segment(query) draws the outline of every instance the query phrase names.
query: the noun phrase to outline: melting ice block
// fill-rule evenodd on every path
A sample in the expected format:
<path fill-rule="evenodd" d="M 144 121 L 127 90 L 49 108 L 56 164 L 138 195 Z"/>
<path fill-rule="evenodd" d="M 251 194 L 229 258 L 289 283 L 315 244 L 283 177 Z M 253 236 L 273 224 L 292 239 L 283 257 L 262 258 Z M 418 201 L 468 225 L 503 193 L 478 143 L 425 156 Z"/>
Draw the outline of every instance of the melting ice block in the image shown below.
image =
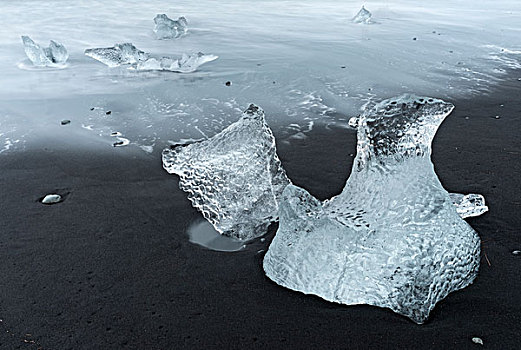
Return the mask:
<path fill-rule="evenodd" d="M 363 5 L 362 7 L 357 14 L 357 15 L 354 16 L 352 20 L 355 23 L 360 23 L 367 24 L 371 23 L 371 19 L 372 15 L 371 12 L 366 9 L 365 8 Z"/>
<path fill-rule="evenodd" d="M 151 57 L 149 54 L 136 48 L 132 43 L 125 43 L 121 44 L 115 44 L 115 46 L 106 48 L 100 48 L 86 49 L 84 54 L 95 59 L 105 64 L 110 67 L 114 67 L 122 65 L 133 64 L 147 60 Z"/>
<path fill-rule="evenodd" d="M 160 59 L 151 58 L 147 60 L 138 63 L 135 68 L 137 70 L 163 70 L 181 73 L 190 73 L 196 71 L 198 67 L 205 63 L 210 62 L 219 58 L 215 55 L 206 55 L 200 52 L 192 55 L 183 54 L 180 59 L 176 59 L 169 57 L 164 57 Z"/>
<path fill-rule="evenodd" d="M 362 114 L 358 121 L 358 135 L 357 154 L 351 174 L 341 194 L 323 203 L 302 189 L 292 185 L 286 186 L 279 204 L 279 229 L 270 246 L 264 260 L 264 268 L 267 276 L 280 285 L 309 294 L 315 294 L 327 300 L 345 304 L 368 304 L 389 308 L 422 324 L 436 303 L 453 291 L 466 287 L 474 280 L 479 266 L 480 242 L 478 235 L 457 213 L 449 195 L 439 182 L 430 159 L 432 140 L 440 124 L 453 109 L 453 105 L 442 100 L 404 95 L 398 98 L 383 101 Z"/>
<path fill-rule="evenodd" d="M 22 40 L 24 47 L 25 52 L 30 61 L 36 66 L 55 66 L 63 64 L 67 61 L 68 57 L 68 53 L 63 45 L 52 40 L 51 40 L 48 48 L 43 48 L 32 40 L 29 36 L 22 36 Z"/>
<path fill-rule="evenodd" d="M 188 193 L 189 200 L 221 234 L 246 240 L 263 235 L 270 223 L 278 217 L 278 200 L 284 188 L 290 183 L 277 155 L 274 136 L 265 121 L 263 110 L 252 104 L 243 114 L 240 119 L 210 139 L 188 145 L 180 145 L 163 150 L 163 168 L 170 173 L 180 175 L 179 187 Z"/>
<path fill-rule="evenodd" d="M 176 20 L 172 20 L 165 14 L 157 14 L 154 19 L 155 25 L 154 31 L 158 39 L 168 39 L 177 38 L 182 35 L 186 34 L 187 30 L 187 21 L 185 17 L 180 17 Z"/>
<path fill-rule="evenodd" d="M 215 55 L 206 55 L 200 52 L 192 55 L 183 54 L 181 58 L 177 59 L 171 57 L 153 58 L 150 54 L 140 50 L 130 43 L 117 44 L 113 47 L 105 48 L 97 48 L 85 50 L 85 55 L 93 58 L 111 67 L 115 67 L 123 65 L 128 65 L 129 69 L 140 70 L 163 70 L 175 72 L 186 73 L 194 72 L 197 68 L 203 64 L 214 60 L 219 57 Z"/>

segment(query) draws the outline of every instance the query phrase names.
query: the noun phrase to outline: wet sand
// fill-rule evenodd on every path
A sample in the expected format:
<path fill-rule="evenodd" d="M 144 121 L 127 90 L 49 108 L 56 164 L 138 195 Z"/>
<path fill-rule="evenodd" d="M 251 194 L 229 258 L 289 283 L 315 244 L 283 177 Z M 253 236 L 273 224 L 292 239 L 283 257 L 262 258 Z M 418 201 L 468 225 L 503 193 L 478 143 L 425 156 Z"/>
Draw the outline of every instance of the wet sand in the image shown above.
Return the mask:
<path fill-rule="evenodd" d="M 448 191 L 484 194 L 491 211 L 469 221 L 482 238 L 482 259 L 478 278 L 470 287 L 452 294 L 437 305 L 426 324 L 418 325 L 388 310 L 370 306 L 343 306 L 279 287 L 264 276 L 262 268 L 263 256 L 276 230 L 273 224 L 264 241 L 255 240 L 238 252 L 216 252 L 189 242 L 186 230 L 201 217 L 178 187 L 178 179 L 162 170 L 159 151 L 150 155 L 132 147 L 113 148 L 107 145 L 74 146 L 74 140 L 43 139 L 23 152 L 10 152 L 0 155 L 0 228 L 0 349 L 233 349 L 270 348 L 373 349 L 378 348 L 425 349 L 480 348 L 470 338 L 480 336 L 486 349 L 519 349 L 521 338 L 521 255 L 512 255 L 513 250 L 521 250 L 521 92 L 521 73 L 515 72 L 489 95 L 455 101 L 456 109 L 441 126 L 434 141 L 433 159 L 438 176 Z M 288 144 L 276 134 L 280 158 L 290 178 L 319 198 L 325 199 L 340 192 L 349 173 L 356 145 L 355 130 L 317 125 L 305 139 L 292 139 Z M 47 206 L 37 200 L 49 193 L 66 195 L 64 202 Z"/>

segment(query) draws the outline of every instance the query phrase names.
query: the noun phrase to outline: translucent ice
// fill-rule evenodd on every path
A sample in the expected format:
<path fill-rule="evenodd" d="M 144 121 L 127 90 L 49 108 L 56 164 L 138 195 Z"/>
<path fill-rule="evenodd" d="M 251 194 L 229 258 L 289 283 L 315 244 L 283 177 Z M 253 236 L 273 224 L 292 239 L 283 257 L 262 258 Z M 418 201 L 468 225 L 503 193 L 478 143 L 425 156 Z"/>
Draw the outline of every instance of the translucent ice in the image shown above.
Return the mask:
<path fill-rule="evenodd" d="M 371 12 L 366 9 L 365 8 L 363 5 L 362 7 L 359 11 L 356 16 L 353 17 L 352 21 L 355 23 L 361 23 L 368 24 L 371 22 L 371 18 L 372 16 Z"/>
<path fill-rule="evenodd" d="M 138 49 L 130 43 L 117 44 L 113 47 L 107 48 L 98 48 L 85 50 L 85 54 L 111 67 L 116 67 L 122 65 L 128 65 L 129 69 L 142 70 L 163 70 L 184 73 L 189 73 L 194 71 L 203 64 L 215 60 L 219 56 L 211 55 L 206 55 L 200 52 L 192 55 L 183 54 L 179 59 L 168 57 L 156 58 L 145 52 Z"/>
<path fill-rule="evenodd" d="M 478 235 L 457 213 L 450 197 L 439 182 L 430 159 L 431 143 L 437 129 L 443 120 L 453 110 L 453 105 L 440 100 L 406 95 L 384 101 L 365 111 L 358 119 L 358 135 L 357 154 L 351 174 L 341 194 L 322 204 L 304 190 L 292 185 L 286 186 L 279 204 L 279 229 L 265 257 L 264 268 L 267 276 L 280 285 L 302 292 L 317 295 L 327 300 L 345 304 L 368 304 L 389 308 L 422 324 L 437 302 L 453 291 L 463 288 L 474 281 L 479 265 L 480 241 Z"/>
<path fill-rule="evenodd" d="M 265 121 L 263 110 L 252 104 L 243 114 L 240 119 L 210 139 L 188 145 L 179 145 L 163 151 L 163 167 L 170 173 L 180 175 L 179 187 L 188 193 L 189 200 L 218 231 L 225 235 L 245 240 L 265 234 L 267 226 L 278 217 L 278 199 L 289 181 L 277 155 L 274 136 Z"/>
<path fill-rule="evenodd" d="M 135 64 L 142 61 L 145 61 L 150 58 L 149 54 L 136 48 L 132 43 L 125 43 L 121 44 L 117 44 L 113 47 L 88 49 L 85 50 L 85 55 L 93 58 L 105 64 L 110 67 L 114 67 L 129 64 Z"/>
<path fill-rule="evenodd" d="M 185 17 L 180 17 L 176 20 L 169 19 L 166 14 L 157 14 L 154 19 L 155 25 L 154 31 L 158 39 L 166 39 L 177 38 L 182 35 L 186 34 L 187 30 L 187 22 Z"/>
<path fill-rule="evenodd" d="M 488 211 L 488 206 L 485 205 L 485 200 L 483 196 L 479 194 L 470 194 L 466 195 L 457 193 L 450 193 L 450 197 L 453 203 L 456 207 L 457 213 L 463 218 L 479 216 Z"/>
<path fill-rule="evenodd" d="M 164 57 L 160 59 L 151 58 L 145 61 L 140 62 L 136 65 L 135 69 L 140 70 L 163 70 L 182 73 L 188 73 L 196 71 L 198 67 L 205 63 L 212 61 L 219 57 L 215 55 L 206 55 L 200 52 L 192 55 L 183 54 L 180 59 L 176 59 L 169 57 Z"/>
<path fill-rule="evenodd" d="M 51 40 L 48 48 L 43 48 L 32 40 L 29 36 L 22 36 L 23 43 L 25 52 L 30 61 L 36 66 L 54 66 L 58 65 L 63 64 L 67 61 L 68 57 L 68 53 L 63 45 L 52 40 Z"/>

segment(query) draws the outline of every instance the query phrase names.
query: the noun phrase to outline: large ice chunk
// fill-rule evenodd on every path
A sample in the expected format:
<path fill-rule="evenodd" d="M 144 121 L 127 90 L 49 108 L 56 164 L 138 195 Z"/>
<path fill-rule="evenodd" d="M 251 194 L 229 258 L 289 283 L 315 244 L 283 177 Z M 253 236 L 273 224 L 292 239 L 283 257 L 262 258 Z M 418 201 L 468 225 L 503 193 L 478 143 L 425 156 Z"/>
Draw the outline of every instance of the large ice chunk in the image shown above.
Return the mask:
<path fill-rule="evenodd" d="M 157 14 L 154 19 L 155 25 L 154 31 L 158 39 L 168 39 L 177 38 L 187 33 L 187 21 L 185 17 L 180 17 L 176 20 L 172 20 L 165 14 Z"/>
<path fill-rule="evenodd" d="M 351 174 L 341 194 L 322 204 L 304 190 L 292 185 L 285 188 L 280 205 L 279 229 L 264 259 L 264 268 L 267 276 L 280 285 L 302 292 L 317 295 L 327 300 L 345 304 L 368 304 L 389 308 L 422 324 L 437 302 L 453 291 L 463 288 L 474 281 L 479 265 L 480 243 L 478 235 L 457 213 L 450 197 L 439 182 L 430 159 L 432 140 L 441 122 L 453 110 L 453 105 L 442 100 L 405 95 L 398 98 L 383 101 L 363 113 L 358 120 L 358 135 L 357 154 Z"/>
<path fill-rule="evenodd" d="M 43 48 L 32 40 L 29 36 L 22 36 L 22 40 L 24 47 L 25 52 L 30 61 L 36 66 L 52 66 L 63 65 L 67 61 L 68 57 L 68 53 L 64 46 L 61 44 L 52 40 L 51 40 L 48 48 Z"/>
<path fill-rule="evenodd" d="M 130 43 L 125 43 L 121 44 L 117 44 L 113 47 L 103 48 L 86 49 L 85 54 L 111 67 L 115 67 L 127 64 L 129 69 L 140 70 L 163 70 L 182 73 L 187 73 L 194 72 L 197 68 L 203 64 L 214 60 L 219 57 L 215 55 L 206 55 L 200 52 L 190 55 L 184 54 L 178 59 L 170 57 L 155 58 L 150 54 L 140 50 Z"/>
<path fill-rule="evenodd" d="M 263 109 L 251 104 L 239 120 L 208 140 L 188 145 L 179 145 L 163 151 L 163 167 L 170 173 L 180 175 L 179 187 L 188 193 L 189 200 L 220 233 L 245 240 L 264 235 L 270 223 L 278 217 L 278 200 L 289 181 L 277 155 L 274 136 L 265 121 Z"/>
<path fill-rule="evenodd" d="M 133 64 L 147 60 L 151 57 L 149 54 L 136 48 L 132 43 L 125 43 L 121 44 L 115 44 L 114 47 L 86 49 L 84 54 L 105 64 L 110 67 L 114 67 L 122 65 Z"/>
<path fill-rule="evenodd" d="M 357 14 L 353 17 L 352 21 L 355 23 L 360 23 L 367 24 L 371 23 L 371 19 L 372 15 L 371 12 L 366 9 L 365 8 L 363 5 L 362 7 Z"/>

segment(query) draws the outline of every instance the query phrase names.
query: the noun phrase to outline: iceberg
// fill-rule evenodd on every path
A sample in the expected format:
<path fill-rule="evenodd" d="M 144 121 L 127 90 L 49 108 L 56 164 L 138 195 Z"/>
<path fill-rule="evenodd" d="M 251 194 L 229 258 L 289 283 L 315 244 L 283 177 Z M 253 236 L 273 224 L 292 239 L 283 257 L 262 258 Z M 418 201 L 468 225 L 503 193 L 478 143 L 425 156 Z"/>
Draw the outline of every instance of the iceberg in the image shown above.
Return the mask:
<path fill-rule="evenodd" d="M 360 23 L 367 24 L 371 23 L 371 19 L 372 15 L 371 12 L 366 9 L 365 8 L 363 5 L 362 7 L 357 14 L 353 17 L 352 21 L 355 23 Z"/>
<path fill-rule="evenodd" d="M 54 66 L 63 65 L 67 61 L 68 57 L 68 53 L 65 47 L 61 44 L 50 39 L 50 44 L 48 48 L 43 48 L 32 40 L 29 36 L 22 36 L 22 40 L 24 47 L 25 52 L 30 61 L 36 66 Z"/>
<path fill-rule="evenodd" d="M 214 227 L 221 234 L 243 240 L 247 240 L 264 235 L 268 227 L 278 216 L 278 201 L 285 187 L 290 183 L 277 155 L 274 136 L 265 121 L 263 110 L 252 103 L 244 112 L 239 120 L 211 138 L 200 142 L 173 146 L 164 150 L 162 156 L 164 169 L 169 173 L 179 175 L 179 187 L 188 193 L 188 198 L 192 203 Z"/>
<path fill-rule="evenodd" d="M 279 228 L 264 259 L 263 266 L 267 276 L 279 285 L 308 294 L 314 294 L 330 301 L 345 304 L 367 304 L 388 308 L 419 323 L 424 323 L 436 303 L 452 292 L 464 288 L 473 282 L 479 268 L 480 240 L 476 232 L 457 213 L 458 208 L 467 205 L 458 199 L 456 209 L 450 194 L 441 186 L 430 160 L 432 139 L 443 120 L 455 108 L 452 104 L 433 98 L 404 95 L 397 98 L 386 100 L 366 110 L 357 120 L 357 153 L 351 173 L 341 194 L 321 203 L 302 188 L 290 184 L 284 188 L 279 205 Z"/>
<path fill-rule="evenodd" d="M 103 48 L 86 49 L 84 54 L 105 64 L 110 67 L 115 67 L 127 64 L 129 69 L 140 70 L 162 70 L 183 73 L 187 73 L 194 72 L 197 68 L 203 64 L 214 60 L 219 57 L 215 55 L 206 55 L 200 52 L 192 55 L 183 54 L 179 59 L 168 57 L 156 58 L 145 52 L 138 49 L 131 43 L 125 43 L 121 44 L 117 44 L 113 47 Z"/>
<path fill-rule="evenodd" d="M 157 14 L 154 19 L 155 25 L 154 31 L 158 39 L 168 39 L 177 38 L 187 33 L 187 21 L 185 17 L 180 17 L 176 20 L 172 20 L 165 14 Z"/>

